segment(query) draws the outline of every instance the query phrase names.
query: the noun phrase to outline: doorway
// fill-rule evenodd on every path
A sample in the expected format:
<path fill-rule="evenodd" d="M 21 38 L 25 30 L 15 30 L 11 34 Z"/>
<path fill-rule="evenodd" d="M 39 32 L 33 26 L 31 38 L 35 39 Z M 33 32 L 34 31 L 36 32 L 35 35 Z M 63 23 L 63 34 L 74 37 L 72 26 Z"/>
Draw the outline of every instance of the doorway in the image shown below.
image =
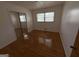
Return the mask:
<path fill-rule="evenodd" d="M 27 27 L 27 18 L 25 13 L 14 12 L 10 12 L 10 15 L 13 26 L 17 37 L 17 39 L 24 39 L 25 35 L 27 37 L 28 32 Z"/>

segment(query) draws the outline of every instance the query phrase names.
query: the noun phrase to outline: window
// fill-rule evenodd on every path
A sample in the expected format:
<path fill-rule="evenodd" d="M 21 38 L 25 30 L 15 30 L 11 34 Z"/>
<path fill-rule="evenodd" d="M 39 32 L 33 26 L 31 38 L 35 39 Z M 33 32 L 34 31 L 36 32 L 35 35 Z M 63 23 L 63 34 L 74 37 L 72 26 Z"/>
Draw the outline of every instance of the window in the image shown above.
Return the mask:
<path fill-rule="evenodd" d="M 44 13 L 38 13 L 37 16 L 37 21 L 40 22 L 44 22 Z"/>
<path fill-rule="evenodd" d="M 45 22 L 53 22 L 54 20 L 54 12 L 47 12 L 49 13 L 45 13 Z"/>
<path fill-rule="evenodd" d="M 37 22 L 53 22 L 54 20 L 54 12 L 46 12 L 44 13 L 38 13 L 37 16 Z"/>
<path fill-rule="evenodd" d="M 22 22 L 26 22 L 26 16 L 24 15 L 20 15 L 20 21 Z"/>

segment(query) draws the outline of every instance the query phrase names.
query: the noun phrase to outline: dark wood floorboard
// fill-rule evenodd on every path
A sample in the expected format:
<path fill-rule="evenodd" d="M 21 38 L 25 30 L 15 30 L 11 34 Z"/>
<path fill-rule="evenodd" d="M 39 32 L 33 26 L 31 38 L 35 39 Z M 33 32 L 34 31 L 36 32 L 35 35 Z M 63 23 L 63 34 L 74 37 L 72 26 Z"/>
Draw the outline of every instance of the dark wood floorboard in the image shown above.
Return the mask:
<path fill-rule="evenodd" d="M 39 57 L 37 56 L 42 57 L 51 57 L 49 56 L 53 57 L 51 56 L 56 57 L 58 56 L 59 57 L 63 56 L 62 57 L 66 56 L 65 55 L 64 50 L 63 48 L 59 34 L 60 33 L 54 32 L 48 32 L 35 30 L 33 31 L 29 34 L 29 39 L 28 40 L 24 40 L 20 39 L 17 40 L 11 44 L 0 50 L 0 54 L 9 54 L 9 56 L 16 57 L 14 56 L 19 57 Z M 39 37 L 44 37 L 47 36 L 47 38 L 51 38 L 52 40 L 52 47 L 50 48 L 48 47 L 44 44 L 40 44 L 38 40 Z"/>

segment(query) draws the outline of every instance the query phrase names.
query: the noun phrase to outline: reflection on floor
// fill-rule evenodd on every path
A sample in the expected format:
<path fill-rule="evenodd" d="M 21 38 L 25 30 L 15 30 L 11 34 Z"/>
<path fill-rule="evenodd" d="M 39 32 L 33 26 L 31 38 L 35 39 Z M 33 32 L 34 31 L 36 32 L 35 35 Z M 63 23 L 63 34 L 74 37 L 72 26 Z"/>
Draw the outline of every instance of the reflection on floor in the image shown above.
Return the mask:
<path fill-rule="evenodd" d="M 1 54 L 9 54 L 11 56 L 21 56 L 19 57 L 26 56 L 33 56 L 31 57 L 36 56 L 65 56 L 64 49 L 63 49 L 59 34 L 60 33 L 52 32 L 48 32 L 35 30 L 33 31 L 29 34 L 29 39 L 27 40 L 23 40 L 19 39 L 6 47 L 1 50 L 0 51 Z"/>

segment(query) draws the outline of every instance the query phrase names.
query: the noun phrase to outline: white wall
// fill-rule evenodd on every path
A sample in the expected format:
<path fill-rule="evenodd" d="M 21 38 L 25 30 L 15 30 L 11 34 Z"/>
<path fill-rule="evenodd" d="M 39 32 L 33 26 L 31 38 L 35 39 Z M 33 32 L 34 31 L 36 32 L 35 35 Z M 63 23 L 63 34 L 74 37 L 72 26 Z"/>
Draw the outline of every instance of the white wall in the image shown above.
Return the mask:
<path fill-rule="evenodd" d="M 34 10 L 32 11 L 33 21 L 33 25 L 34 25 L 33 29 L 36 30 L 41 30 L 53 32 L 59 32 L 60 30 L 61 19 L 62 11 L 62 7 L 64 6 L 60 5 L 58 5 L 53 7 L 41 9 Z M 40 12 L 51 12 L 49 11 L 54 11 L 55 13 L 55 15 L 54 22 L 48 23 L 38 23 L 37 21 L 36 14 Z"/>
<path fill-rule="evenodd" d="M 27 22 L 28 32 L 31 32 L 33 29 L 33 21 L 31 12 L 29 11 L 27 14 Z"/>
<path fill-rule="evenodd" d="M 10 43 L 16 40 L 15 32 L 14 32 L 11 22 L 8 20 L 10 20 L 8 16 L 8 13 L 5 8 L 1 7 L 0 8 L 0 49 L 4 47 Z"/>
<path fill-rule="evenodd" d="M 6 46 L 16 40 L 16 38 L 14 28 L 11 22 L 11 17 L 10 19 L 9 11 L 21 12 L 24 13 L 28 14 L 29 18 L 27 19 L 29 20 L 28 27 L 29 32 L 30 31 L 32 30 L 31 26 L 33 25 L 31 24 L 29 26 L 29 23 L 31 23 L 30 21 L 33 20 L 29 17 L 31 17 L 31 12 L 28 10 L 22 7 L 16 6 L 17 5 L 12 5 L 8 3 L 0 2 L 0 49 Z M 29 29 L 30 29 L 31 30 L 29 30 Z"/>
<path fill-rule="evenodd" d="M 66 55 L 66 56 L 70 56 L 72 51 L 72 48 L 71 50 L 70 46 L 75 44 L 74 43 L 78 30 L 79 26 L 79 2 L 66 2 L 64 6 L 63 17 L 62 17 L 61 30 L 61 36 L 64 48 Z"/>
<path fill-rule="evenodd" d="M 32 22 L 33 24 L 32 20 L 32 16 L 31 11 L 25 8 L 21 7 L 14 5 L 16 6 L 12 5 L 13 6 L 7 6 L 9 7 L 8 10 L 9 11 L 13 11 L 17 12 L 26 13 L 27 20 L 27 24 L 28 32 L 31 32 L 33 30 L 32 26 L 33 28 Z"/>
<path fill-rule="evenodd" d="M 13 27 L 16 29 L 16 28 L 20 28 L 19 20 L 18 13 L 14 12 L 10 12 L 9 14 L 12 22 Z"/>

